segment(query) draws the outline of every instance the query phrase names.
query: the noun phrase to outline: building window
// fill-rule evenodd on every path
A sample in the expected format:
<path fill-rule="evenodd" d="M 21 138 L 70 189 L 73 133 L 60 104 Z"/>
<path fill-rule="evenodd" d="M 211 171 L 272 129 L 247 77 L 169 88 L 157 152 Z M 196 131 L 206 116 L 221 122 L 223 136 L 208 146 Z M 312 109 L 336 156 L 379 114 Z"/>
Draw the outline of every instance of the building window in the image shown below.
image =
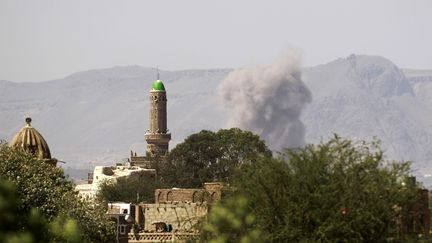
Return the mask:
<path fill-rule="evenodd" d="M 196 191 L 195 191 L 192 196 L 192 202 L 196 202 L 194 203 L 201 201 L 202 201 L 202 197 L 200 197 L 199 193 Z"/>
<path fill-rule="evenodd" d="M 163 201 L 163 195 L 164 197 L 163 192 L 159 192 L 158 195 L 158 203 Z"/>
<path fill-rule="evenodd" d="M 167 194 L 167 201 L 173 201 L 174 197 L 172 190 L 171 192 L 170 190 Z"/>
<path fill-rule="evenodd" d="M 122 234 L 126 234 L 126 225 L 120 225 L 119 228 L 119 233 Z"/>

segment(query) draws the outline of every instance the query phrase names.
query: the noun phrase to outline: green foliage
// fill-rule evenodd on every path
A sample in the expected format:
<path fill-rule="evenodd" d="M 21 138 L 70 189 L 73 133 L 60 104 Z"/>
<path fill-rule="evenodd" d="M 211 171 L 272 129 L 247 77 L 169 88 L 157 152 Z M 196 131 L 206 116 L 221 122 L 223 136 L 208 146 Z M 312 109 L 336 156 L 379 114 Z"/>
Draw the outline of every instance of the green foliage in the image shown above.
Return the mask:
<path fill-rule="evenodd" d="M 106 214 L 106 205 L 92 205 L 86 202 L 81 201 L 75 195 L 73 198 L 69 198 L 68 202 L 62 210 L 61 213 L 77 221 L 80 229 L 82 230 L 86 239 L 91 242 L 111 242 L 115 237 L 115 224 Z"/>
<path fill-rule="evenodd" d="M 61 242 L 78 243 L 83 242 L 83 235 L 80 230 L 77 224 L 76 220 L 69 218 L 62 217 L 58 217 L 53 221 L 51 222 L 49 227 L 50 231 L 55 237 L 55 241 Z"/>
<path fill-rule="evenodd" d="M 30 154 L 23 151 L 11 148 L 5 143 L 0 143 L 0 179 L 9 181 L 14 184 L 20 202 L 15 215 L 28 215 L 32 210 L 36 210 L 49 222 L 55 222 L 61 217 L 66 225 L 72 225 L 68 219 L 72 219 L 76 221 L 83 233 L 85 239 L 92 242 L 107 242 L 115 237 L 114 225 L 107 217 L 104 210 L 97 207 L 93 207 L 79 199 L 76 194 L 73 183 L 66 178 L 61 168 L 55 167 L 38 160 Z M 26 224 L 26 220 L 20 220 L 17 222 Z"/>
<path fill-rule="evenodd" d="M 213 205 L 211 212 L 208 216 L 208 221 L 203 224 L 201 242 L 220 243 L 236 242 L 247 243 L 255 243 L 264 242 L 261 236 L 261 231 L 253 227 L 256 220 L 255 216 L 248 211 L 248 200 L 244 197 L 240 196 L 235 198 L 230 198 L 223 202 Z"/>
<path fill-rule="evenodd" d="M 221 129 L 217 133 L 205 130 L 191 135 L 182 143 L 178 144 L 169 154 L 168 158 L 162 161 L 158 173 L 168 185 L 170 187 L 184 187 L 188 188 L 201 187 L 204 182 L 216 181 L 231 182 L 244 165 L 252 164 L 257 158 L 264 157 L 268 158 L 272 156 L 271 152 L 260 138 L 252 133 L 247 131 L 243 131 L 237 128 L 230 129 Z"/>
<path fill-rule="evenodd" d="M 28 212 L 20 215 L 21 202 L 18 197 L 17 191 L 14 185 L 8 181 L 0 181 L 0 225 L 2 226 L 0 229 L 0 242 L 9 243 L 63 242 L 76 243 L 83 242 L 83 238 L 81 233 L 78 229 L 76 221 L 72 219 L 63 219 L 59 217 L 49 224 L 46 219 L 37 209 L 33 208 Z"/>
<path fill-rule="evenodd" d="M 8 147 L 4 142 L 0 148 L 0 178 L 8 180 L 14 183 L 17 188 L 19 196 L 22 200 L 22 204 L 20 210 L 26 211 L 30 211 L 33 207 L 38 209 L 42 213 L 50 220 L 58 213 L 63 205 L 55 202 L 60 198 L 69 197 L 73 192 L 73 184 L 66 179 L 61 168 L 51 166 L 37 159 L 28 153 Z"/>
<path fill-rule="evenodd" d="M 148 172 L 143 171 L 132 175 L 128 177 L 124 177 L 118 178 L 116 184 L 109 181 L 105 181 L 100 185 L 100 189 L 98 193 L 98 198 L 103 201 L 107 202 L 114 201 L 118 201 L 134 203 L 154 203 L 154 193 L 155 189 L 164 187 L 161 182 L 157 179 L 155 175 Z"/>
<path fill-rule="evenodd" d="M 276 159 L 265 158 L 243 168 L 243 172 L 235 184 L 237 195 L 232 200 L 242 201 L 242 197 L 248 198 L 248 212 L 256 217 L 253 229 L 259 229 L 266 242 L 385 242 L 391 239 L 396 240 L 398 236 L 398 221 L 405 217 L 401 205 L 409 205 L 415 199 L 416 186 L 403 183 L 407 178 L 409 170 L 409 162 L 391 163 L 385 161 L 378 143 L 356 143 L 336 137 L 326 143 L 315 145 L 308 145 L 301 149 L 293 150 L 287 149 Z M 226 207 L 228 211 L 232 211 L 231 207 Z"/>

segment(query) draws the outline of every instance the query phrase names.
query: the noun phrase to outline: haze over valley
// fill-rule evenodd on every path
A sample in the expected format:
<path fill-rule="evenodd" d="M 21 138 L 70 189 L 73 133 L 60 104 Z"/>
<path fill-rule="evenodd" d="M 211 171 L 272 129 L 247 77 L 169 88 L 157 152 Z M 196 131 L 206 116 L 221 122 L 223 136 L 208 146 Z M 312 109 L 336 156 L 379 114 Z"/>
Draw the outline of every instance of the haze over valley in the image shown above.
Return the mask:
<path fill-rule="evenodd" d="M 156 69 L 137 66 L 121 66 L 111 68 L 85 71 L 73 74 L 62 79 L 42 82 L 18 83 L 7 81 L 0 81 L 0 138 L 10 141 L 15 133 L 23 126 L 25 117 L 30 116 L 33 120 L 33 126 L 41 132 L 49 144 L 54 157 L 66 162 L 64 166 L 68 170 L 90 170 L 96 165 L 109 165 L 128 157 L 131 149 L 144 155 L 145 147 L 144 134 L 148 126 L 148 92 L 152 83 L 156 77 Z M 432 169 L 430 148 L 432 144 L 432 71 L 424 70 L 401 69 L 384 57 L 356 55 L 353 55 L 316 66 L 302 69 L 302 79 L 311 92 L 312 99 L 301 114 L 300 120 L 304 123 L 306 143 L 317 143 L 330 137 L 334 133 L 354 139 L 371 140 L 375 137 L 381 140 L 387 159 L 413 160 L 413 173 L 426 184 L 430 184 L 429 179 Z M 172 134 L 171 148 L 188 136 L 203 129 L 214 130 L 226 128 L 231 115 L 230 110 L 219 96 L 218 87 L 232 70 L 228 69 L 200 69 L 198 70 L 166 71 L 161 70 L 160 75 L 166 86 L 168 99 L 168 127 Z"/>

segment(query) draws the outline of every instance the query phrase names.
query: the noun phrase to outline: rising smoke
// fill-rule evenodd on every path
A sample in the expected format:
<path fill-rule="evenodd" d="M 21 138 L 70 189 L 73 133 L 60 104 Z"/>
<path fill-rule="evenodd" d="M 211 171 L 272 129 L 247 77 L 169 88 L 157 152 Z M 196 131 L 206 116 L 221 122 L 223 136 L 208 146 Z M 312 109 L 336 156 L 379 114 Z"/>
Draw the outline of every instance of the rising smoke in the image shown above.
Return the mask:
<path fill-rule="evenodd" d="M 261 136 L 267 143 L 271 149 L 278 151 L 286 147 L 295 148 L 304 145 L 304 126 L 300 119 L 301 112 L 307 103 L 311 102 L 311 93 L 301 78 L 301 69 L 300 54 L 294 50 L 287 51 L 273 64 L 234 70 L 222 81 L 218 88 L 220 97 L 222 98 L 224 104 L 230 108 L 230 113 L 229 126 L 249 130 Z"/>

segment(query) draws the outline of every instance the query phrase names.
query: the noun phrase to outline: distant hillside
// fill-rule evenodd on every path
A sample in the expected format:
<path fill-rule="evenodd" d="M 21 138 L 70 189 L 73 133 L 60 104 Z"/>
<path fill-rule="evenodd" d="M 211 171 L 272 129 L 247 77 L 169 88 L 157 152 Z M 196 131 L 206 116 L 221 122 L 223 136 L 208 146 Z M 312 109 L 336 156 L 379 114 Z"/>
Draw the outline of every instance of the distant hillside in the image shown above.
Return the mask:
<path fill-rule="evenodd" d="M 415 173 L 429 174 L 432 170 L 431 162 L 432 152 L 430 148 L 432 144 L 432 109 L 425 97 L 431 97 L 432 89 L 418 89 L 419 85 L 427 86 L 432 85 L 432 79 L 426 79 L 421 83 L 416 82 L 411 75 L 406 76 L 404 72 L 387 59 L 379 57 L 353 55 L 347 58 L 342 58 L 329 63 L 308 69 L 304 75 L 305 80 L 314 95 L 314 100 L 304 114 L 304 119 L 307 129 L 307 142 L 317 142 L 322 138 L 326 138 L 334 132 L 351 138 L 366 139 L 379 138 L 382 142 L 388 158 L 400 160 L 413 160 Z"/>
<path fill-rule="evenodd" d="M 148 90 L 157 73 L 154 69 L 135 66 L 129 66 L 79 72 L 60 80 L 37 83 L 19 83 L 0 81 L 0 138 L 11 140 L 12 136 L 23 126 L 25 117 L 30 115 L 33 119 L 33 124 L 44 136 L 50 145 L 53 156 L 67 162 L 66 166 L 78 169 L 91 169 L 96 164 L 112 164 L 124 157 L 128 157 L 131 149 L 144 154 L 145 147 L 144 134 L 148 125 Z M 351 138 L 371 140 L 375 136 L 382 140 L 387 156 L 392 159 L 414 160 L 415 173 L 419 175 L 432 174 L 432 150 L 430 150 L 432 143 L 432 71 L 401 70 L 390 61 L 381 57 L 353 55 L 346 58 L 341 58 L 327 64 L 305 69 L 303 75 L 305 82 L 312 92 L 313 100 L 301 116 L 306 126 L 306 142 L 318 142 L 322 139 L 326 139 L 334 132 Z M 180 142 L 188 135 L 203 129 L 216 130 L 224 127 L 228 119 L 227 107 L 221 106 L 216 93 L 216 89 L 219 83 L 231 70 L 230 69 L 210 70 L 161 71 L 161 78 L 164 82 L 168 93 L 168 125 L 173 137 L 171 147 Z"/>
<path fill-rule="evenodd" d="M 405 69 L 405 68 L 401 70 L 405 73 L 404 74 L 409 78 L 416 77 L 428 77 L 426 76 L 432 77 L 432 70 L 416 69 Z"/>
<path fill-rule="evenodd" d="M 30 115 L 33 119 L 33 125 L 44 135 L 50 146 L 53 155 L 58 158 L 67 162 L 67 166 L 79 168 L 91 168 L 96 164 L 111 164 L 129 155 L 132 149 L 144 154 L 145 148 L 144 134 L 148 125 L 148 92 L 152 83 L 156 76 L 156 70 L 134 66 L 132 67 L 116 67 L 108 69 L 87 71 L 74 74 L 60 80 L 37 83 L 22 83 L 0 82 L 0 137 L 10 141 L 12 137 L 24 124 L 24 118 Z M 224 125 L 225 115 L 213 116 L 219 109 L 215 105 L 215 90 L 219 82 L 230 70 L 187 70 L 171 72 L 161 71 L 161 75 L 167 88 L 168 94 L 168 123 L 173 136 L 172 145 L 180 142 L 188 135 L 202 129 L 216 129 Z"/>

